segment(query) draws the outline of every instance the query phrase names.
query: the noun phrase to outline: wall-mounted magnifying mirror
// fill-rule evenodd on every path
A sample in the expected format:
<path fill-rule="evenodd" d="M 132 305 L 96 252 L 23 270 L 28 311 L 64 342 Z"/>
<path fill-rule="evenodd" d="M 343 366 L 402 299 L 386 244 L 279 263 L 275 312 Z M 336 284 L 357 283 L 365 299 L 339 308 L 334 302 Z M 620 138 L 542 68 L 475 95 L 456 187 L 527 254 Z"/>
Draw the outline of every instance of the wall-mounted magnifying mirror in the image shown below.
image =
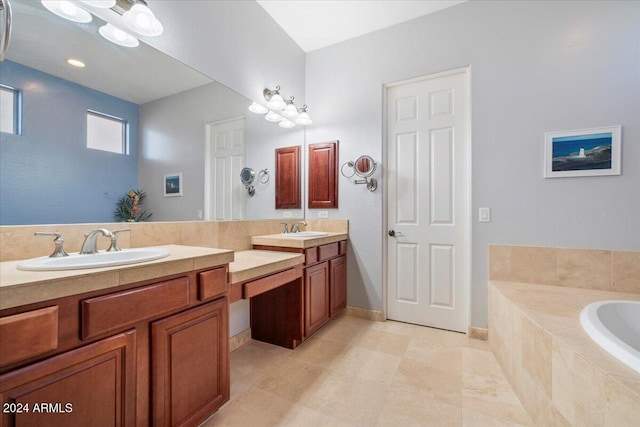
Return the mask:
<path fill-rule="evenodd" d="M 370 191 L 375 191 L 377 188 L 377 180 L 373 178 L 370 178 L 375 172 L 377 168 L 377 162 L 370 156 L 364 155 L 357 158 L 355 162 L 349 161 L 343 164 L 341 168 L 341 174 L 349 179 L 356 175 L 365 179 L 357 179 L 353 181 L 356 184 L 365 184 Z"/>
<path fill-rule="evenodd" d="M 255 179 L 255 172 L 252 168 L 244 167 L 240 173 L 240 177 L 242 184 L 246 187 L 248 195 L 252 197 L 255 195 L 255 189 L 252 184 Z"/>

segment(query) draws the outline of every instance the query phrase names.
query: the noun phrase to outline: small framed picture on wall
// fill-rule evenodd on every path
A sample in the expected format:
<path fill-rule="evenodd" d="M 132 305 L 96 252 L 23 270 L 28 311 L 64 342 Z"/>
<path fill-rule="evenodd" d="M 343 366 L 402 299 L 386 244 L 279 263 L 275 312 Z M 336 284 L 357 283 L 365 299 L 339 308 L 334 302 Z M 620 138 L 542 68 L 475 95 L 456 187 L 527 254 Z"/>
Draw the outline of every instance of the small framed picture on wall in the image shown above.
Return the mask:
<path fill-rule="evenodd" d="M 545 133 L 545 165 L 544 178 L 616 175 L 621 175 L 621 126 L 612 126 L 568 131 L 550 132 Z"/>
<path fill-rule="evenodd" d="M 163 183 L 164 185 L 164 189 L 163 193 L 164 197 L 177 197 L 182 196 L 182 172 L 169 174 L 164 175 Z"/>

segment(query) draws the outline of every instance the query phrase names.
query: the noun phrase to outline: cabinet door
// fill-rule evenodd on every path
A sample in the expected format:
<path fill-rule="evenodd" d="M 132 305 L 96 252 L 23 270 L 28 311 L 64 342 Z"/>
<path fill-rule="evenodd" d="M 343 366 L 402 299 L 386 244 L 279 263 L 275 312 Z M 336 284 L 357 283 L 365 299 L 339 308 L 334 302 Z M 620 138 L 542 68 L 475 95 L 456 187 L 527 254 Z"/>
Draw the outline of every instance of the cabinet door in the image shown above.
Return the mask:
<path fill-rule="evenodd" d="M 0 376 L 0 399 L 3 409 L 0 425 L 6 427 L 51 426 L 55 425 L 72 427 L 135 426 L 135 356 L 136 336 L 135 331 L 128 331 Z M 15 410 L 24 411 L 17 414 Z"/>
<path fill-rule="evenodd" d="M 331 307 L 330 314 L 332 318 L 346 307 L 347 299 L 347 272 L 346 255 L 342 255 L 330 261 L 330 287 Z"/>
<path fill-rule="evenodd" d="M 152 350 L 151 358 L 152 378 L 152 414 L 154 426 L 168 426 L 197 425 L 206 419 L 229 399 L 228 328 L 228 303 L 226 296 L 207 304 L 152 323 L 151 328 Z"/>
<path fill-rule="evenodd" d="M 308 207 L 312 209 L 315 208 L 338 208 L 338 140 L 326 143 L 314 144 L 309 145 L 308 176 Z"/>
<path fill-rule="evenodd" d="M 308 337 L 325 324 L 329 320 L 330 316 L 329 285 L 329 265 L 328 261 L 305 269 L 305 337 Z"/>
<path fill-rule="evenodd" d="M 301 208 L 300 173 L 300 146 L 292 146 L 290 147 L 278 148 L 275 150 L 276 164 L 276 176 L 275 209 L 297 209 Z"/>

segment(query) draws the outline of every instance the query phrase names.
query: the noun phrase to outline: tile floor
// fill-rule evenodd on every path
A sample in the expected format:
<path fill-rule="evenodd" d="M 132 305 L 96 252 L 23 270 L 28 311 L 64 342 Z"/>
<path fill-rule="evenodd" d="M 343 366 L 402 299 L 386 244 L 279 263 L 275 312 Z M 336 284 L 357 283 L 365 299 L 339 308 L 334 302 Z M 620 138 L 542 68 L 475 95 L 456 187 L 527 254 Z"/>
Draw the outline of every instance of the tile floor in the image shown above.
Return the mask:
<path fill-rule="evenodd" d="M 533 424 L 503 374 L 486 341 L 472 340 L 461 334 L 396 322 L 375 322 L 347 316 L 339 316 L 294 351 L 256 341 L 250 342 L 231 353 L 231 400 L 201 426 L 302 426 L 516 426 Z"/>

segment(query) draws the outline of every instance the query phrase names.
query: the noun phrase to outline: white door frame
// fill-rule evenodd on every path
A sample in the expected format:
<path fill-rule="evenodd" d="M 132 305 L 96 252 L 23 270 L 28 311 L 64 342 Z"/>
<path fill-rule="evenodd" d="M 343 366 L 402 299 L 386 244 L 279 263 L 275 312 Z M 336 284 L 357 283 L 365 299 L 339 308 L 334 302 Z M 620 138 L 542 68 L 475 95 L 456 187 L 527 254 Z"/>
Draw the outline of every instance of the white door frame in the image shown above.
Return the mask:
<path fill-rule="evenodd" d="M 473 244 L 472 233 L 473 220 L 472 189 L 472 125 L 471 66 L 462 67 L 419 77 L 384 84 L 383 91 L 383 113 L 382 136 L 383 145 L 382 150 L 383 165 L 388 163 L 388 137 L 387 133 L 388 127 L 388 90 L 393 87 L 462 73 L 466 73 L 468 94 L 467 136 L 465 142 L 467 154 L 467 168 L 468 172 L 467 181 L 467 201 L 470 212 L 467 225 L 468 235 L 468 247 L 467 251 L 468 263 L 468 271 L 465 278 L 466 282 L 467 306 L 467 331 L 471 324 L 471 302 L 472 268 L 473 264 L 472 251 Z M 388 241 L 389 237 L 388 232 L 388 206 L 389 200 L 388 191 L 383 191 L 383 218 L 382 222 L 383 244 L 383 310 L 385 319 L 388 319 Z M 382 168 L 384 188 L 388 190 L 389 175 L 388 168 Z"/>
<path fill-rule="evenodd" d="M 205 148 L 204 181 L 204 215 L 203 219 L 206 221 L 211 221 L 212 212 L 210 208 L 211 196 L 211 143 L 210 138 L 211 128 L 215 126 L 242 119 L 246 119 L 246 115 L 215 121 L 205 123 Z M 246 156 L 246 141 L 245 143 L 245 158 Z M 245 212 L 246 210 L 246 202 L 245 204 Z M 246 217 L 246 211 L 244 216 Z"/>

